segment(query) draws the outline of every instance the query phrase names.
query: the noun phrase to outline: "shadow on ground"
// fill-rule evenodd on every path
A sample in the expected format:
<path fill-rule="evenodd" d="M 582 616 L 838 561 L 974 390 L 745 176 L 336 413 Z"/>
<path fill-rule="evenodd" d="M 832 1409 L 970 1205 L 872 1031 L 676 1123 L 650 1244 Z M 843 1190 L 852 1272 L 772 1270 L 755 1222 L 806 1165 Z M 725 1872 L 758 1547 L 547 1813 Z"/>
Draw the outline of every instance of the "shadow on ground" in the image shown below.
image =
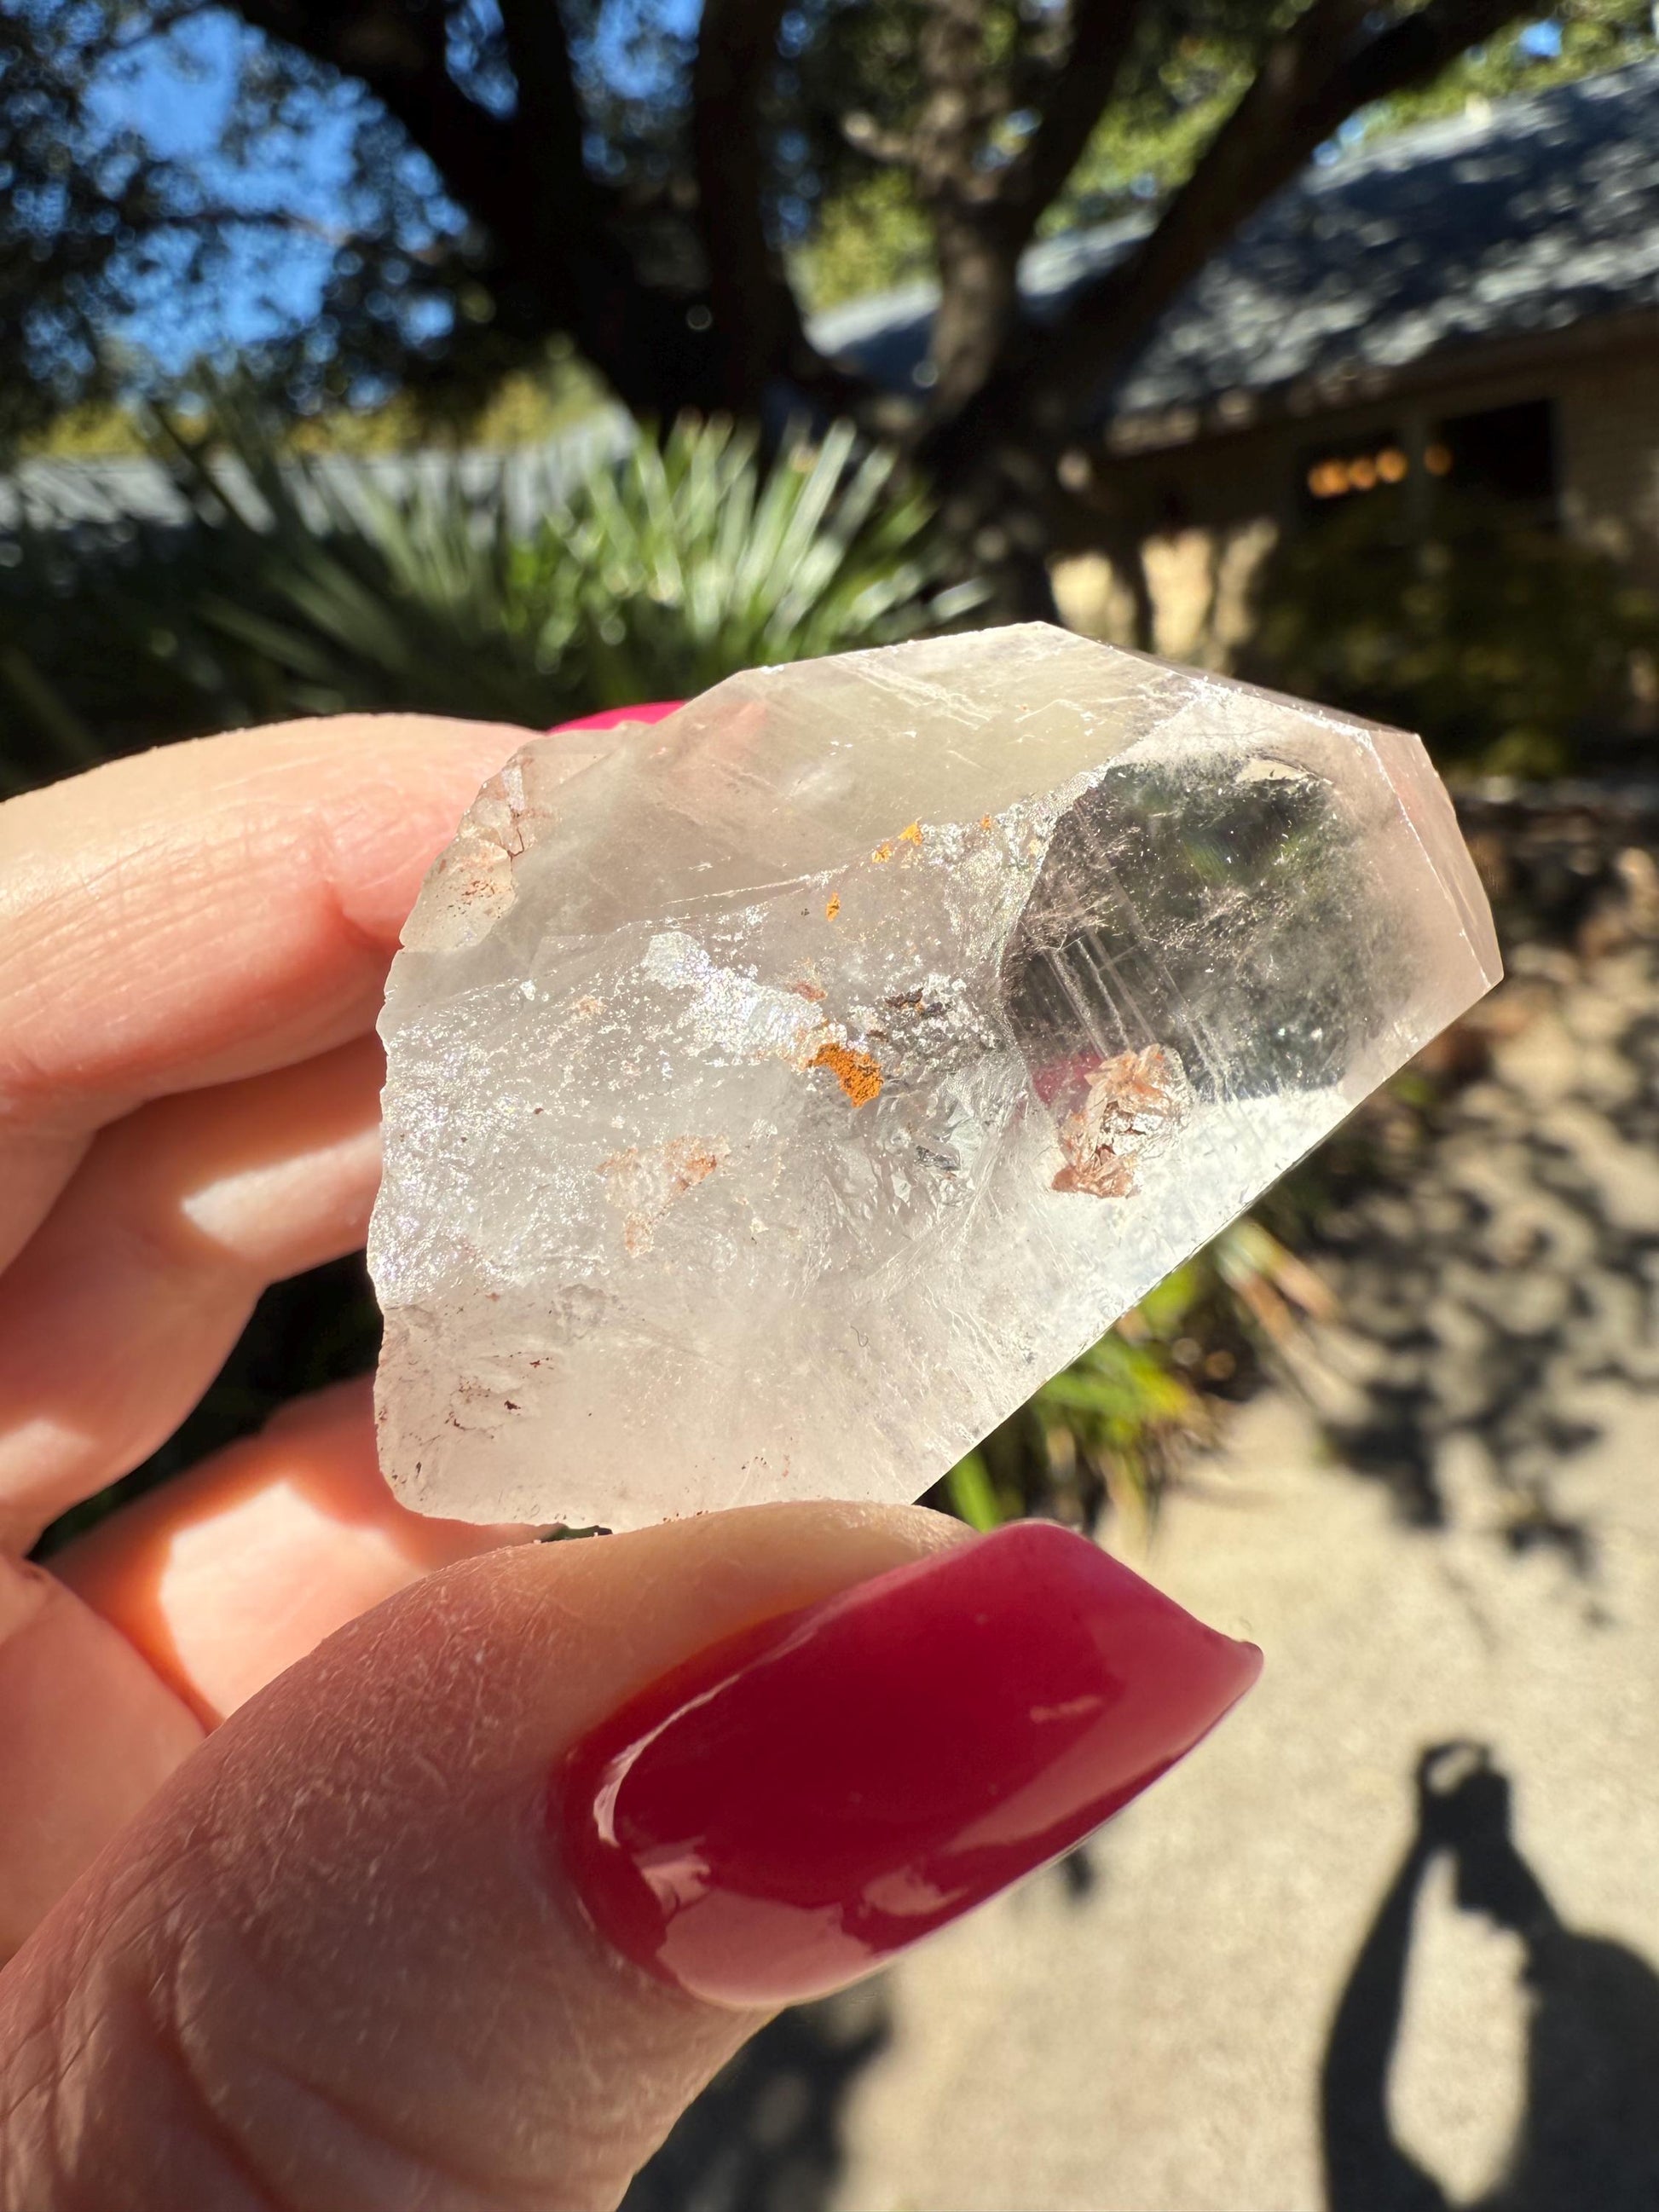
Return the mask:
<path fill-rule="evenodd" d="M 821 2003 L 786 2012 L 748 2044 L 692 2106 L 629 2191 L 621 2212 L 825 2212 L 842 2166 L 841 2130 L 843 2101 L 859 2074 L 884 2047 L 889 2031 L 884 1986 L 876 1981 Z"/>
<path fill-rule="evenodd" d="M 1333 2020 L 1319 2088 L 1328 2212 L 1453 2212 L 1453 2199 L 1397 2140 L 1389 2113 L 1389 2076 L 1401 2025 L 1416 1907 L 1426 1874 L 1443 1855 L 1453 1863 L 1456 1905 L 1520 1936 L 1528 2030 L 1524 2107 L 1502 2179 L 1468 2212 L 1653 2212 L 1659 2190 L 1659 1975 L 1630 1948 L 1566 1927 L 1513 1838 L 1510 1785 L 1483 1745 L 1452 1742 L 1431 1747 L 1419 1762 L 1417 1828 L 1354 1962 Z"/>
<path fill-rule="evenodd" d="M 890 2026 L 884 1980 L 878 1978 L 821 2003 L 787 2011 L 751 2041 L 696 2100 L 629 2190 L 620 2212 L 827 2212 L 843 2169 L 843 2109 L 859 2075 L 886 2047 Z M 1100 1877 L 1097 1861 L 1086 1846 L 1069 1853 L 1047 1878 L 1060 1881 L 1070 1902 L 1079 1905 L 1094 1893 Z"/>
<path fill-rule="evenodd" d="M 1571 1508 L 1571 1460 L 1598 1437 L 1596 1390 L 1609 1382 L 1652 1392 L 1659 1381 L 1659 963 L 1646 945 L 1596 963 L 1552 950 L 1521 955 L 1516 975 L 1453 1048 L 1480 1054 L 1474 1078 L 1454 1084 L 1401 1138 L 1409 1114 L 1397 1092 L 1331 1148 L 1312 1254 L 1340 1301 L 1341 1323 L 1323 1336 L 1304 1381 L 1342 1459 L 1387 1481 L 1411 1516 L 1431 1524 L 1462 1517 L 1468 1503 L 1516 1550 L 1547 1544 L 1587 1571 L 1594 1566 L 1595 1532 Z"/>

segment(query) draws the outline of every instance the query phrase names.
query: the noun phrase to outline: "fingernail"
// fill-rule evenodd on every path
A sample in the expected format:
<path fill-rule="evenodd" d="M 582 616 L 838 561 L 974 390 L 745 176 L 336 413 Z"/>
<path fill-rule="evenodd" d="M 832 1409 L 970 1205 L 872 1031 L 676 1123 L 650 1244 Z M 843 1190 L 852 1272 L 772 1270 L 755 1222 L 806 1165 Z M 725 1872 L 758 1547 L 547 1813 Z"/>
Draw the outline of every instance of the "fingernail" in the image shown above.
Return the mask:
<path fill-rule="evenodd" d="M 744 2008 L 795 2002 L 842 1986 L 1079 1842 L 1187 1753 L 1250 1686 L 1261 1669 L 1261 1652 L 1209 1629 L 1092 1544 L 1052 1524 L 1026 1522 L 954 1547 L 731 1638 L 651 1685 L 586 1739 L 554 1774 L 548 1817 L 578 1893 L 600 1934 L 635 1961 L 702 2000 Z"/>

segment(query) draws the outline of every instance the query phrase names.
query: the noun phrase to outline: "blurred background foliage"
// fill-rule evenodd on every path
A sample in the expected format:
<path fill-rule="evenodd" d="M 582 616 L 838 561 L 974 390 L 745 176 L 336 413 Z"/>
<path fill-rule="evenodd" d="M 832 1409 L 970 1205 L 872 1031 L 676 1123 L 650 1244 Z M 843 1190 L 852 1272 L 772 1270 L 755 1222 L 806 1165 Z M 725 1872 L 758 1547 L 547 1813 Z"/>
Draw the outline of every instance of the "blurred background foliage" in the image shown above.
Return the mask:
<path fill-rule="evenodd" d="M 1249 8 L 1218 7 L 1158 50 L 1146 52 L 1097 125 L 1082 157 L 1043 214 L 1038 233 L 1050 237 L 1088 224 L 1155 213 L 1190 176 L 1221 121 L 1236 107 L 1258 66 L 1257 21 Z M 824 179 L 810 230 L 793 252 L 792 268 L 802 295 L 814 308 L 931 277 L 937 272 L 933 228 L 913 179 L 901 167 L 858 161 L 860 151 L 877 148 L 915 89 L 901 9 L 869 9 L 841 62 L 870 127 L 854 133 L 834 163 L 819 152 Z M 1431 82 L 1372 103 L 1343 126 L 1345 148 L 1522 90 L 1532 92 L 1619 65 L 1648 49 L 1654 34 L 1650 12 L 1625 0 L 1573 0 L 1550 17 L 1550 37 L 1540 39 L 1538 23 L 1519 19 L 1460 57 Z M 817 96 L 826 109 L 853 95 L 834 79 Z M 1018 141 L 1016 132 L 1000 149 L 1006 159 Z"/>
<path fill-rule="evenodd" d="M 1282 539 L 1260 581 L 1254 631 L 1240 673 L 1395 726 L 1429 732 L 1440 763 L 1491 774 L 1550 776 L 1601 764 L 1659 665 L 1659 605 L 1604 552 L 1478 495 L 1440 496 L 1427 528 L 1413 527 L 1400 495 L 1389 492 L 1323 520 L 1319 529 Z"/>
<path fill-rule="evenodd" d="M 246 391 L 218 387 L 210 413 L 155 413 L 145 423 L 149 451 L 164 459 L 180 496 L 184 521 L 130 521 L 77 533 L 21 527 L 1 545 L 0 672 L 11 729 L 0 766 L 15 788 L 149 742 L 294 714 L 405 708 L 540 725 L 643 697 L 686 696 L 745 666 L 890 641 L 964 617 L 978 598 L 972 580 L 951 580 L 927 502 L 891 457 L 837 425 L 815 442 L 791 432 L 763 461 L 754 431 L 686 418 L 662 441 L 604 417 L 585 454 L 562 473 L 533 457 L 426 454 L 386 489 L 364 470 L 341 471 L 284 441 L 280 427 Z"/>
<path fill-rule="evenodd" d="M 1321 1279 L 1260 1221 L 1248 1215 L 1169 1275 L 1089 1352 L 1053 1379 L 954 1468 L 933 1499 L 981 1530 L 1034 1510 L 1089 1528 L 1109 1510 L 1133 1534 L 1145 1535 L 1165 1482 L 1177 1473 L 1188 1447 L 1214 1439 L 1220 1407 L 1249 1394 L 1264 1366 L 1297 1337 L 1308 1320 L 1330 1318 L 1334 1302 Z"/>

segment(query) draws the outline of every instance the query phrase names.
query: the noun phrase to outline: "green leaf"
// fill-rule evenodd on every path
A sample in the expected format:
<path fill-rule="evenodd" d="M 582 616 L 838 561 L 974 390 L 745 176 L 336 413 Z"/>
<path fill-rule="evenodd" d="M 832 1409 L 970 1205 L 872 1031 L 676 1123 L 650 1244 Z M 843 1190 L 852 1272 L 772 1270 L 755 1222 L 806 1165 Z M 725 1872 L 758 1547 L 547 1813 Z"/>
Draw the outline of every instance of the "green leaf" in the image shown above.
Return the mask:
<path fill-rule="evenodd" d="M 977 1450 L 968 1454 L 951 1469 L 946 1480 L 946 1489 L 953 1510 L 969 1526 L 986 1533 L 1001 1525 L 1005 1516 L 984 1461 Z"/>

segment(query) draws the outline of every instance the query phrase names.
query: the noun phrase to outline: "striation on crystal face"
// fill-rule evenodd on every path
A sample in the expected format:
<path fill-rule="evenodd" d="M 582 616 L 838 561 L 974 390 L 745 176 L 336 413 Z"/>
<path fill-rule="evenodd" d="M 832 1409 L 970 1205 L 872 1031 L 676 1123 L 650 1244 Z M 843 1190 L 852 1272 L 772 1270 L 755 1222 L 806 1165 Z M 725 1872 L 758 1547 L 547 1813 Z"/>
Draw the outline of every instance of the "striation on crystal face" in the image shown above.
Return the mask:
<path fill-rule="evenodd" d="M 421 893 L 387 987 L 385 1174 L 369 1251 L 387 1326 L 378 1389 L 383 1466 L 407 1504 L 458 1518 L 629 1528 L 675 1514 L 777 1497 L 909 1499 L 1327 1133 L 1359 1099 L 1498 979 L 1492 920 L 1446 797 L 1417 738 L 1032 624 L 763 670 L 729 680 L 662 722 L 532 741 L 486 787 Z"/>

